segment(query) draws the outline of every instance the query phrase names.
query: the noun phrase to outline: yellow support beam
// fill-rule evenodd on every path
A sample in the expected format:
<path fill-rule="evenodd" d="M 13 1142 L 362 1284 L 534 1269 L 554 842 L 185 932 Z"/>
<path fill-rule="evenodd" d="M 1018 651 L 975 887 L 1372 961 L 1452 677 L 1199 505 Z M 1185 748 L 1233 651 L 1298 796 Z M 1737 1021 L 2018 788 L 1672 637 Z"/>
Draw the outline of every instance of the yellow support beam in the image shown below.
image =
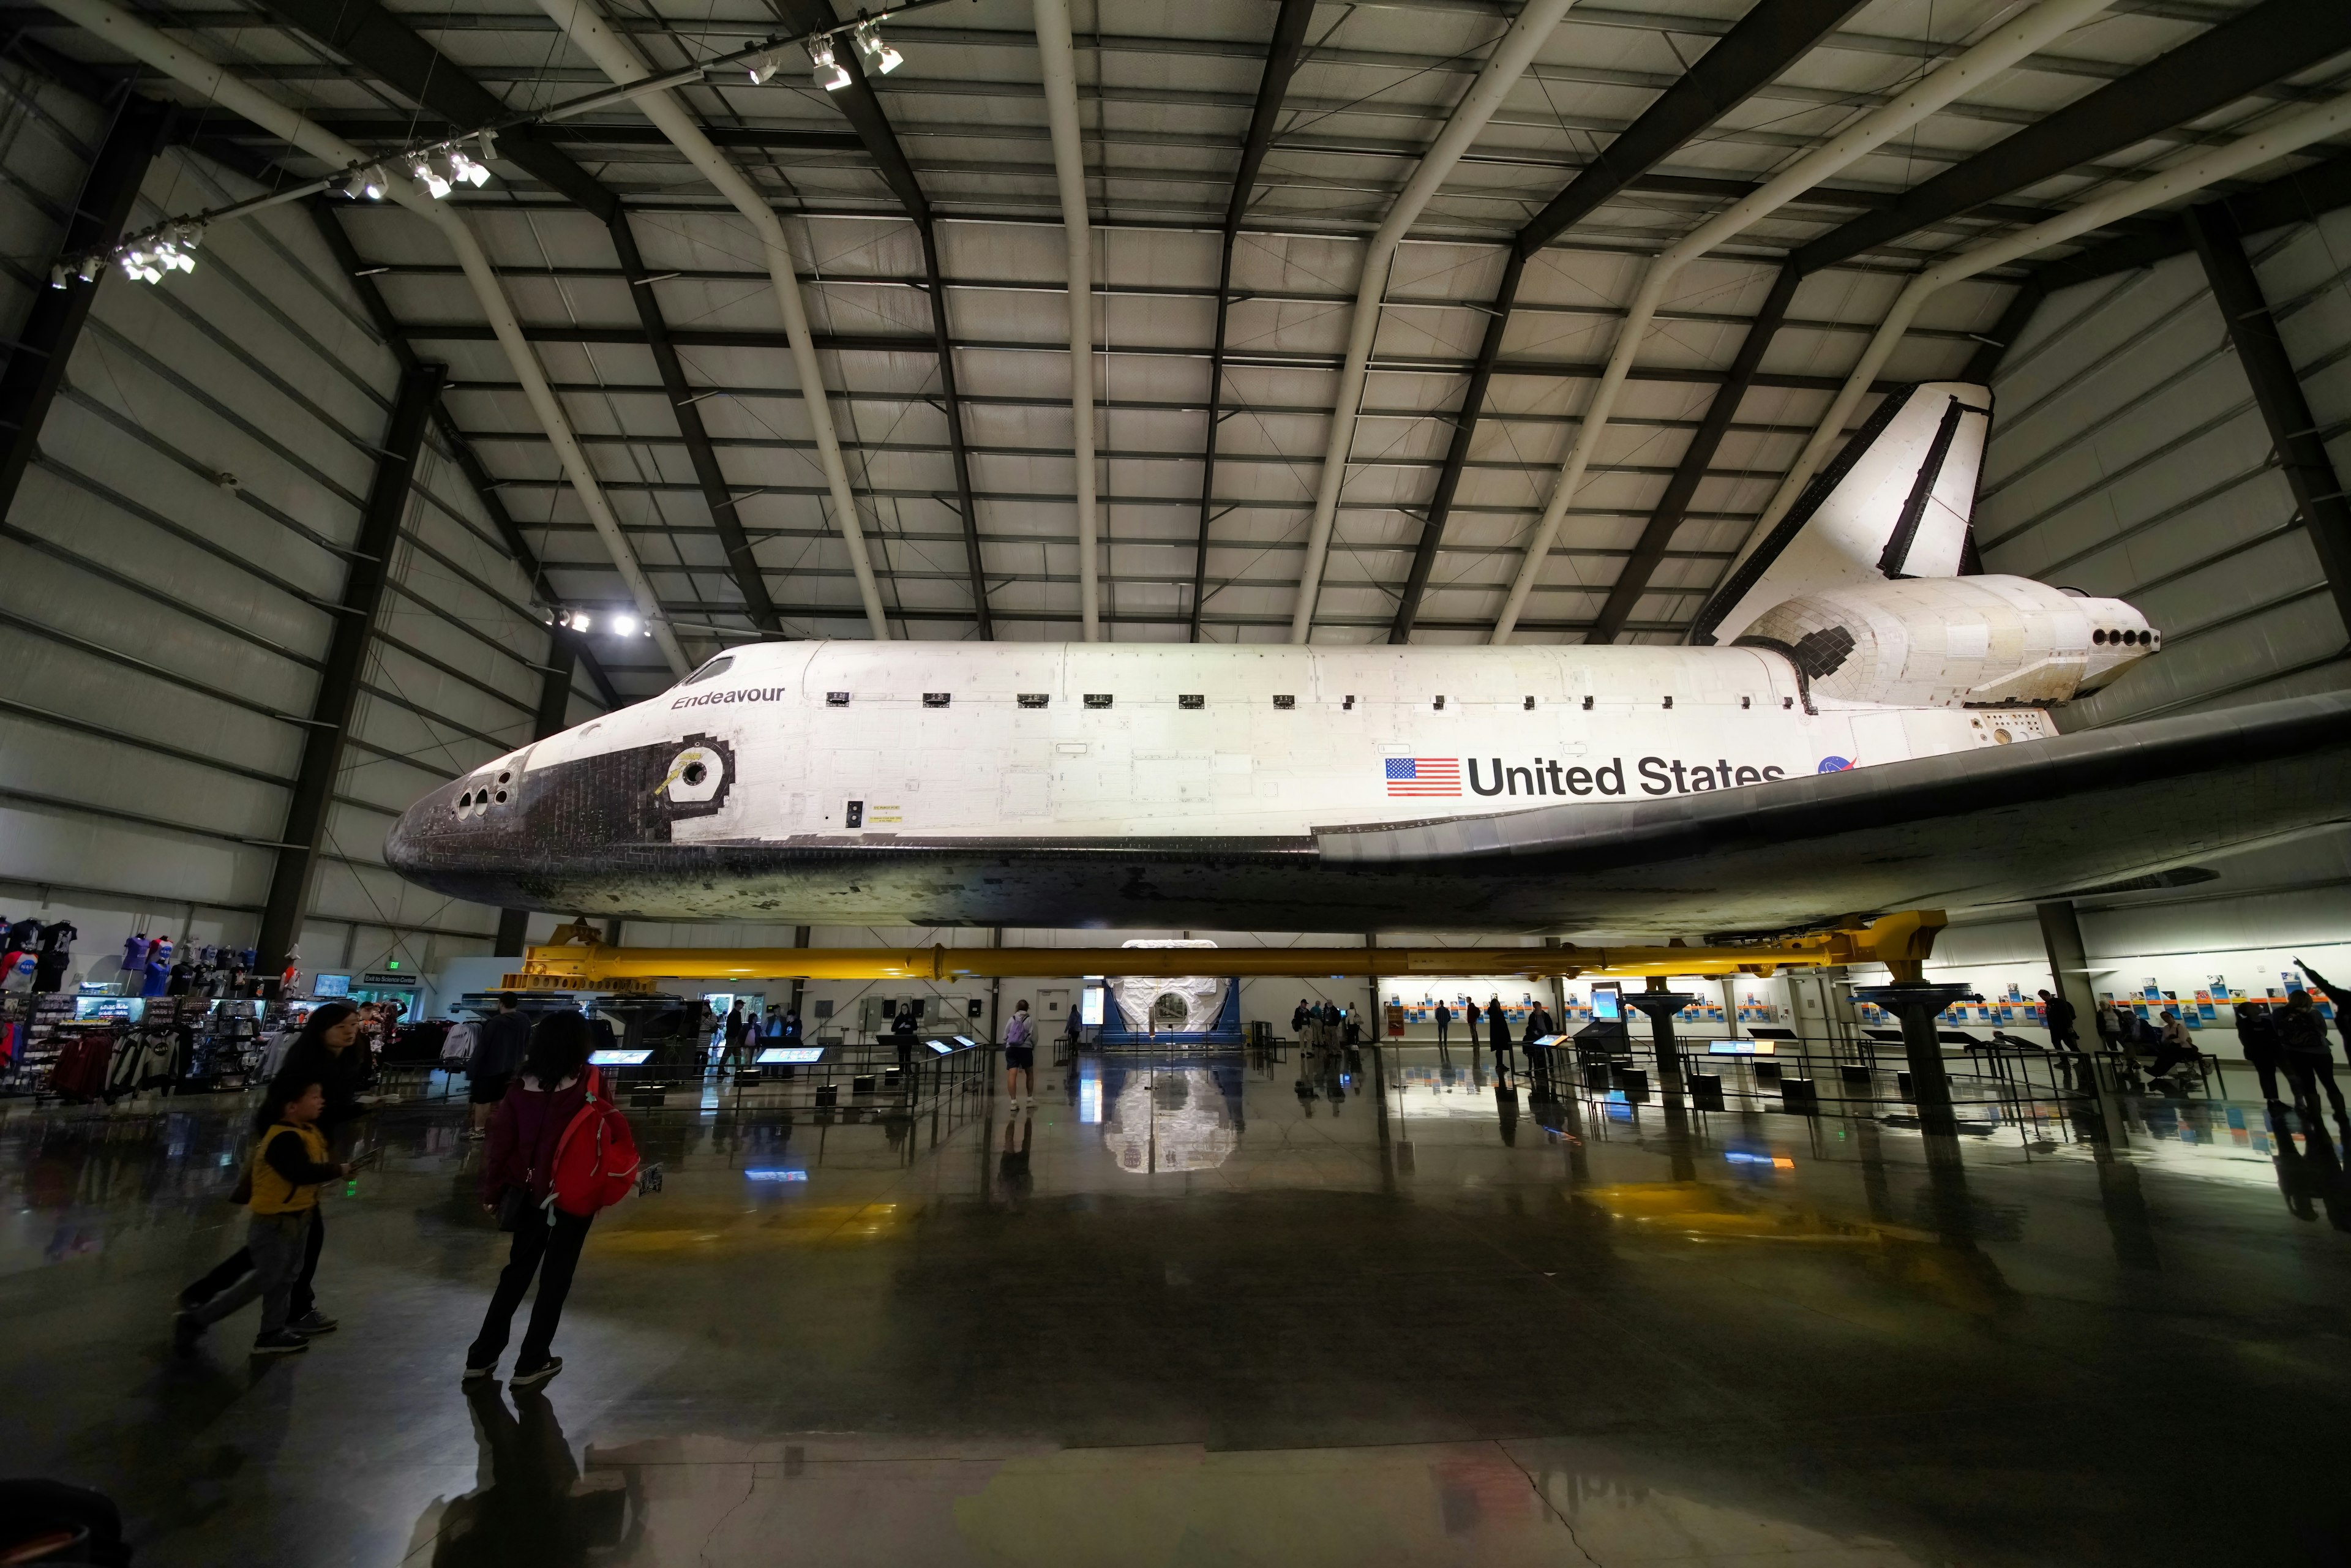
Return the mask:
<path fill-rule="evenodd" d="M 1754 945 L 1704 946 L 1298 947 L 1146 948 L 1136 947 L 667 948 L 617 946 L 578 941 L 531 947 L 520 973 L 507 977 L 511 988 L 638 988 L 654 979 L 949 980 L 1074 977 L 1374 977 L 1522 975 L 1531 977 L 1770 975 L 1782 967 L 1885 963 L 1902 979 L 1915 979 L 1946 919 L 1940 911 L 1911 911 L 1883 917 L 1865 927 L 1832 930 Z"/>

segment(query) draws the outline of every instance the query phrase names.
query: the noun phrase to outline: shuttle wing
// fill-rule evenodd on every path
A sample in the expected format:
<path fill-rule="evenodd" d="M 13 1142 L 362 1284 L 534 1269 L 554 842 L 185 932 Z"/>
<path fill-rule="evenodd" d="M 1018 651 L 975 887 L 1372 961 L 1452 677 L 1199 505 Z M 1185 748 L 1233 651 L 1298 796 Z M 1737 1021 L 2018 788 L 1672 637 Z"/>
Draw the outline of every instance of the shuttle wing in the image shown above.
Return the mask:
<path fill-rule="evenodd" d="M 1600 808 L 1574 803 L 1479 818 L 1318 832 L 1320 858 L 1374 883 L 1389 879 L 1452 888 L 1451 904 L 1511 904 L 1532 915 L 1542 904 L 1597 925 L 1627 918 L 1639 927 L 1719 931 L 1773 927 L 1834 915 L 1902 907 L 1956 907 L 2043 898 L 2351 820 L 2351 693 L 2332 693 L 1798 779 L 1751 788 Z"/>

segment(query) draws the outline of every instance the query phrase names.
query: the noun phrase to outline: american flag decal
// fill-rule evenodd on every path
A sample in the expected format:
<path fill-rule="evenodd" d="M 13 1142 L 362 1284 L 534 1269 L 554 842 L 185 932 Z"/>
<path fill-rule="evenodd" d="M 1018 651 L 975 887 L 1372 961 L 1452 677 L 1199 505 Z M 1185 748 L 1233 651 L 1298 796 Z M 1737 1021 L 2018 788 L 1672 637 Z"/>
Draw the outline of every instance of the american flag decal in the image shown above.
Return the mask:
<path fill-rule="evenodd" d="M 1386 794 L 1391 798 L 1408 797 L 1458 797 L 1461 793 L 1458 758 L 1392 758 L 1385 759 Z"/>

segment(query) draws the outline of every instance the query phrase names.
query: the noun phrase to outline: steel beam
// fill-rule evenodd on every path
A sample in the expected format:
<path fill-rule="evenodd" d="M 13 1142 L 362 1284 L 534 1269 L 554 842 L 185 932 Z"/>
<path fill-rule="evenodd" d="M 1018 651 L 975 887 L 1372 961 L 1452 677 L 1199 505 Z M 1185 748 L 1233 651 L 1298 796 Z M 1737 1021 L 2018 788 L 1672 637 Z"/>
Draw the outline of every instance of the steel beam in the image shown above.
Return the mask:
<path fill-rule="evenodd" d="M 315 870 L 323 848 L 334 793 L 402 519 L 410 504 L 416 466 L 445 371 L 443 366 L 428 364 L 404 371 L 349 557 L 350 564 L 310 714 L 257 942 L 263 972 L 273 972 L 288 960 L 307 911 Z"/>
<path fill-rule="evenodd" d="M 1388 637 L 1392 644 L 1408 642 L 1437 559 L 1521 282 L 1524 264 L 1584 216 L 1638 181 L 1722 114 L 1761 89 L 1860 7 L 1860 0 L 1760 0 L 1758 4 L 1668 89 L 1661 95 L 1516 235 L 1470 377 Z"/>
<path fill-rule="evenodd" d="M 497 153 L 606 224 L 622 270 L 632 281 L 630 292 L 725 550 L 728 571 L 754 624 L 769 632 L 782 632 L 773 604 L 736 514 L 734 501 L 697 409 L 691 402 L 677 352 L 652 287 L 639 282 L 647 273 L 618 197 L 565 152 L 521 127 L 499 135 Z M 267 10 L 280 24 L 310 35 L 423 107 L 462 128 L 487 123 L 508 111 L 502 102 L 401 18 L 372 0 L 263 0 Z"/>
<path fill-rule="evenodd" d="M 559 612 L 562 601 L 546 579 L 545 567 L 500 497 L 497 484 L 444 402 L 436 399 L 432 412 L 435 429 L 454 457 L 500 540 L 540 600 Z M 376 330 L 405 374 L 414 373 L 423 364 L 402 324 L 393 315 L 329 202 L 320 201 L 307 204 L 319 235 L 348 278 Z M 578 655 L 609 710 L 626 706 L 602 665 L 582 642 Z"/>
<path fill-rule="evenodd" d="M 1459 413 L 1455 418 L 1447 449 L 1437 476 L 1406 579 L 1389 630 L 1388 643 L 1397 644 L 1409 643 L 1469 456 L 1475 434 L 1522 279 L 1525 256 L 1515 245 L 1507 256 L 1501 280 L 1486 322 L 1480 345 L 1471 366 Z"/>
<path fill-rule="evenodd" d="M 2351 204 L 2351 154 L 2339 154 L 2262 184 L 2232 194 L 2221 200 L 2241 234 L 2251 235 L 2293 223 L 2313 221 L 2326 213 Z M 2147 233 L 2118 237 L 2033 268 L 2029 277 L 2046 293 L 2187 254 L 2195 248 L 2184 220 L 2174 218 Z"/>
<path fill-rule="evenodd" d="M 744 600 L 748 617 L 759 630 L 780 636 L 784 630 L 738 513 L 737 503 L 722 471 L 676 348 L 655 298 L 652 277 L 644 264 L 625 213 L 615 209 L 606 223 L 665 392 L 726 560 L 728 572 Z"/>
<path fill-rule="evenodd" d="M 2235 224 L 2223 205 L 2191 206 L 2185 217 L 2212 292 L 2272 439 L 2276 455 L 2346 626 L 2351 629 L 2351 505 L 2318 431 L 2306 397 Z"/>
<path fill-rule="evenodd" d="M 1793 260 L 1783 265 L 1698 430 L 1693 434 L 1664 493 L 1610 591 L 1586 643 L 1609 644 L 1623 631 L 1687 513 L 1699 482 L 1704 478 L 1749 387 L 1752 384 L 1764 351 L 1784 319 L 1801 277 Z"/>
<path fill-rule="evenodd" d="M 939 268 L 932 209 L 853 48 L 837 49 L 837 61 L 851 78 L 849 84 L 829 95 L 865 147 L 890 189 L 916 228 L 922 247 L 941 385 L 942 409 L 946 418 L 965 540 L 975 618 L 981 639 L 993 640 L 994 627 L 985 576 L 962 408 L 958 392 L 945 288 Z M 803 32 L 837 25 L 838 20 L 827 0 L 770 0 L 783 21 Z"/>
<path fill-rule="evenodd" d="M 1799 269 L 1809 274 L 1843 261 L 2197 119 L 2351 47 L 2351 6 L 2341 0 L 2262 0 L 2134 72 L 2016 131 L 1987 150 L 1909 189 L 1894 206 L 1855 218 L 1795 251 Z"/>
<path fill-rule="evenodd" d="M 2008 350 L 2027 328 L 2047 292 L 2034 280 L 2028 280 L 2011 300 L 1999 319 L 1971 356 L 1959 379 L 1989 387 Z"/>
<path fill-rule="evenodd" d="M 38 287 L 0 375 L 0 517 L 5 517 L 37 450 L 40 433 L 99 286 L 114 268 L 104 267 L 88 283 L 74 279 L 63 289 Z M 172 113 L 169 106 L 141 98 L 126 96 L 85 177 L 59 248 L 64 255 L 108 248 L 121 239 L 144 176 L 162 140 Z M 47 271 L 45 256 L 36 271 Z"/>
<path fill-rule="evenodd" d="M 1522 228 L 1515 243 L 1521 256 L 1531 256 L 1671 154 L 1729 110 L 1766 85 L 1861 6 L 1862 0 L 1761 0 L 1637 119 L 1615 137 L 1574 180 Z"/>
<path fill-rule="evenodd" d="M 1291 80 L 1303 52 L 1305 36 L 1315 0 L 1283 0 L 1267 48 L 1266 62 L 1224 221 L 1208 381 L 1207 419 L 1197 537 L 1189 624 L 1189 641 L 1200 642 L 1217 442 L 1222 417 L 1221 398 L 1232 263 L 1238 234 Z"/>

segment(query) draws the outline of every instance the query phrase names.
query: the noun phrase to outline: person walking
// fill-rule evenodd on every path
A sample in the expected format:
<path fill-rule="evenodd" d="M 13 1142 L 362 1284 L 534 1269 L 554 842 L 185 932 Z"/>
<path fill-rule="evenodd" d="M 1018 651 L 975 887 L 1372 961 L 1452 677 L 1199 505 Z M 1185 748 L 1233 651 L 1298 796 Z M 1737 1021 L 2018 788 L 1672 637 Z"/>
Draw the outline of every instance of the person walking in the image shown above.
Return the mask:
<path fill-rule="evenodd" d="M 347 1128 L 367 1112 L 358 1102 L 360 1081 L 354 1048 L 360 1027 L 359 1010 L 348 1003 L 329 1002 L 313 1009 L 287 1050 L 273 1082 L 295 1080 L 320 1084 L 324 1105 L 316 1119 L 317 1129 L 331 1149 Z M 311 1337 L 334 1331 L 340 1323 L 317 1307 L 314 1282 L 324 1239 L 323 1215 L 313 1202 L 311 1218 L 303 1231 L 304 1256 L 291 1286 L 289 1327 Z M 182 1309 L 201 1312 L 207 1304 L 235 1287 L 256 1270 L 257 1257 L 249 1246 L 240 1249 L 203 1278 L 182 1290 L 178 1299 Z"/>
<path fill-rule="evenodd" d="M 1291 1022 L 1293 1036 L 1302 1049 L 1311 1047 L 1310 1029 L 1313 1015 L 1305 998 L 1301 998 L 1293 1012 Z"/>
<path fill-rule="evenodd" d="M 2351 1138 L 2351 1115 L 2346 1115 L 2345 1098 L 2336 1082 L 2324 1021 L 2306 988 L 2289 988 L 2286 1007 L 2274 1016 L 2281 1053 L 2294 1092 L 2295 1106 L 2310 1130 L 2322 1128 L 2319 1092 L 2322 1086 L 2347 1138 Z"/>
<path fill-rule="evenodd" d="M 1441 1000 L 1435 1008 L 1433 1016 L 1437 1032 L 1437 1041 L 1441 1053 L 1447 1046 L 1449 1027 L 1452 1018 L 1451 1009 Z"/>
<path fill-rule="evenodd" d="M 256 1355 L 299 1353 L 308 1349 L 308 1337 L 293 1326 L 292 1299 L 296 1280 L 315 1259 L 308 1239 L 316 1221 L 319 1186 L 350 1176 L 351 1166 L 329 1161 L 326 1137 L 318 1125 L 328 1102 L 320 1082 L 298 1073 L 280 1077 L 271 1085 L 255 1119 L 256 1142 L 248 1168 L 250 1218 L 246 1249 L 252 1264 L 235 1283 L 197 1306 L 182 1309 L 174 1322 L 174 1345 L 183 1354 L 191 1352 L 206 1329 L 258 1297 L 262 1303 L 261 1323 L 252 1348 Z"/>
<path fill-rule="evenodd" d="M 589 1099 L 592 1032 L 582 1013 L 566 1010 L 543 1014 L 531 1032 L 525 1058 L 493 1117 L 478 1180 L 482 1206 L 513 1233 L 508 1262 L 500 1274 L 477 1336 L 465 1353 L 465 1381 L 492 1377 L 507 1343 L 514 1315 L 537 1275 L 538 1289 L 510 1383 L 515 1387 L 535 1386 L 559 1374 L 563 1363 L 550 1350 L 592 1215 L 572 1215 L 556 1205 L 552 1190 L 556 1161 L 564 1134 Z"/>
<path fill-rule="evenodd" d="M 1486 1011 L 1490 1043 L 1498 1072 L 1508 1072 L 1510 1069 L 1511 1035 L 1510 1024 L 1498 996 L 1490 998 Z"/>
<path fill-rule="evenodd" d="M 732 1002 L 722 1024 L 722 1048 L 719 1064 L 719 1074 L 723 1078 L 731 1072 L 739 1073 L 747 1062 L 749 1053 L 746 1050 L 747 1035 L 743 1003 L 738 999 Z"/>
<path fill-rule="evenodd" d="M 2037 993 L 2043 1006 L 2044 1019 L 2050 1037 L 2052 1052 L 2070 1085 L 2074 1082 L 2081 1054 L 2077 1025 L 2077 1009 L 2064 996 L 2043 988 Z"/>
<path fill-rule="evenodd" d="M 1025 1089 L 1030 1105 L 1035 1103 L 1034 1079 L 1034 1030 L 1027 999 L 1017 1000 L 1004 1034 L 1008 1098 L 1017 1105 Z"/>
<path fill-rule="evenodd" d="M 478 1025 L 475 1050 L 467 1065 L 472 1124 L 467 1136 L 477 1140 L 485 1136 L 495 1108 L 504 1097 L 509 1080 L 522 1060 L 529 1039 L 529 1020 L 517 1010 L 517 998 L 511 992 L 499 994 L 493 1013 Z"/>

